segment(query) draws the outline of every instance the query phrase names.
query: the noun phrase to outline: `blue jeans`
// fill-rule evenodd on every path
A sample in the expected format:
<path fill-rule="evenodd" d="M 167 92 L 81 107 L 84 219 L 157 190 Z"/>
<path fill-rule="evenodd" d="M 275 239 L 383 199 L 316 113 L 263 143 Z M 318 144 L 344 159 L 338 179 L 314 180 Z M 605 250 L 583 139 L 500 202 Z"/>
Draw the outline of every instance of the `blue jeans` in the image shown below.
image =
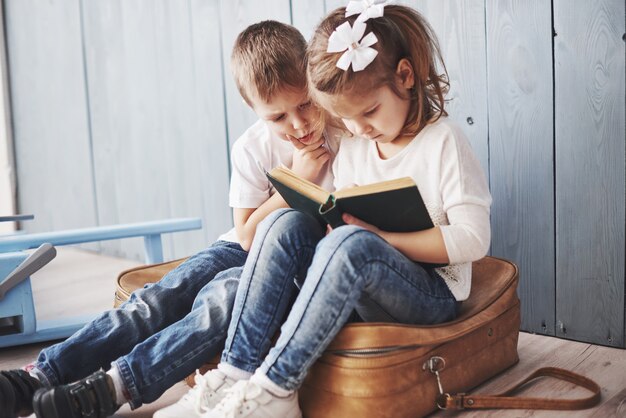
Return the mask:
<path fill-rule="evenodd" d="M 343 226 L 335 229 L 325 237 L 323 228 L 311 217 L 296 211 L 287 209 L 274 212 L 259 225 L 250 253 L 241 277 L 222 361 L 252 373 L 258 368 L 276 384 L 288 390 L 295 390 L 300 386 L 309 369 L 355 311 L 366 322 L 391 322 L 409 324 L 436 324 L 454 319 L 457 314 L 457 302 L 442 278 L 433 270 L 410 260 L 376 234 L 357 226 Z M 278 341 L 270 351 L 271 341 L 283 323 Z M 293 279 L 302 285 L 299 295 Z"/>
<path fill-rule="evenodd" d="M 219 352 L 225 339 L 240 276 L 247 254 L 238 243 L 218 241 L 206 249 L 194 255 L 162 278 L 158 283 L 147 285 L 133 293 L 128 301 L 118 308 L 104 312 L 65 341 L 42 350 L 35 365 L 46 377 L 51 385 L 65 384 L 81 379 L 102 368 L 108 369 L 112 362 L 116 363 L 131 398 L 129 403 L 133 409 L 157 399 L 170 387 L 184 378 Z"/>

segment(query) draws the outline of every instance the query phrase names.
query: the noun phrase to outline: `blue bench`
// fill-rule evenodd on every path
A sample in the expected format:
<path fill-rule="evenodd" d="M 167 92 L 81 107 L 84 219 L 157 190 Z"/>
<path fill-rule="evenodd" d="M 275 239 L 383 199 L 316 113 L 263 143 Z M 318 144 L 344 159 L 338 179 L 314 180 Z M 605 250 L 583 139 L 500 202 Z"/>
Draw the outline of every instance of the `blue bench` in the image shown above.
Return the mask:
<path fill-rule="evenodd" d="M 55 246 L 137 237 L 144 237 L 145 261 L 148 264 L 163 262 L 161 234 L 202 228 L 202 221 L 198 218 L 181 218 L 122 225 L 104 226 L 54 232 L 23 234 L 18 234 L 0 237 L 0 347 L 5 347 L 64 338 L 71 335 L 93 318 L 96 314 L 71 317 L 57 320 L 37 321 L 34 305 L 30 276 L 37 269 L 42 267 L 56 255 Z M 0 216 L 0 221 L 11 221 L 32 219 L 32 215 Z M 41 248 L 30 255 L 25 250 Z"/>

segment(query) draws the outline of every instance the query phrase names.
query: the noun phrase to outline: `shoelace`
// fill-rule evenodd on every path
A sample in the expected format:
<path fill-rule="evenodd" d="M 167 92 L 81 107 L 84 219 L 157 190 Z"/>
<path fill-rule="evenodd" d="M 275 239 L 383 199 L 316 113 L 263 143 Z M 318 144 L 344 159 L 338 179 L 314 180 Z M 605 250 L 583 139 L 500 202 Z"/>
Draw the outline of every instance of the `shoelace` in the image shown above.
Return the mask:
<path fill-rule="evenodd" d="M 215 371 L 210 371 L 203 375 L 196 369 L 196 375 L 194 376 L 195 386 L 183 396 L 183 400 L 191 403 L 196 413 L 200 415 L 207 411 L 208 407 L 205 403 L 205 398 L 209 391 L 214 391 L 220 387 L 223 383 L 224 379 L 217 375 Z"/>
<path fill-rule="evenodd" d="M 244 406 L 246 400 L 250 400 L 255 398 L 261 394 L 262 390 L 259 386 L 246 380 L 247 381 L 240 381 L 235 384 L 231 388 L 225 389 L 226 395 L 218 405 L 217 404 L 213 411 L 218 411 L 223 413 L 224 418 L 235 418 L 237 410 Z"/>

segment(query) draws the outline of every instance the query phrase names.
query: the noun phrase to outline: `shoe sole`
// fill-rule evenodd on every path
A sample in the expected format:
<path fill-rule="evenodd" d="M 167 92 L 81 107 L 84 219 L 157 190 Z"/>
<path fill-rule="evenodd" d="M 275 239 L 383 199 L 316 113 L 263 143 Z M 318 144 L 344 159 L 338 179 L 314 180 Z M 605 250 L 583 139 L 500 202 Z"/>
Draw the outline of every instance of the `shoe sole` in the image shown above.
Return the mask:
<path fill-rule="evenodd" d="M 0 408 L 0 418 L 12 418 L 12 414 L 15 409 L 15 396 L 12 384 L 3 376 L 0 376 L 0 404 L 3 408 Z"/>
<path fill-rule="evenodd" d="M 49 390 L 40 390 L 35 393 L 33 399 L 33 408 L 37 418 L 68 418 L 70 415 L 65 415 L 61 416 L 57 414 L 57 411 L 54 393 L 54 388 Z"/>

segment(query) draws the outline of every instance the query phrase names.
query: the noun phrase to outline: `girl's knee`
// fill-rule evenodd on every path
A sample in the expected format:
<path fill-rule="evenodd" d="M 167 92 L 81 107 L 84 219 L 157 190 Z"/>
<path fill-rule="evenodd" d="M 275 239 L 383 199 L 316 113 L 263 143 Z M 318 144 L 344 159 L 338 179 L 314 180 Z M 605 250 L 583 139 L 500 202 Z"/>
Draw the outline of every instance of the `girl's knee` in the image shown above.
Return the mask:
<path fill-rule="evenodd" d="M 283 236 L 288 236 L 305 232 L 319 233 L 322 229 L 318 222 L 312 217 L 294 209 L 286 208 L 288 209 L 280 209 L 273 212 L 263 221 L 264 227 L 267 228 L 267 234 L 275 238 L 279 238 Z"/>
<path fill-rule="evenodd" d="M 339 255 L 350 257 L 359 256 L 365 254 L 372 254 L 386 242 L 376 234 L 361 227 L 353 225 L 346 225 L 335 229 L 321 242 L 318 250 L 325 249 Z"/>

